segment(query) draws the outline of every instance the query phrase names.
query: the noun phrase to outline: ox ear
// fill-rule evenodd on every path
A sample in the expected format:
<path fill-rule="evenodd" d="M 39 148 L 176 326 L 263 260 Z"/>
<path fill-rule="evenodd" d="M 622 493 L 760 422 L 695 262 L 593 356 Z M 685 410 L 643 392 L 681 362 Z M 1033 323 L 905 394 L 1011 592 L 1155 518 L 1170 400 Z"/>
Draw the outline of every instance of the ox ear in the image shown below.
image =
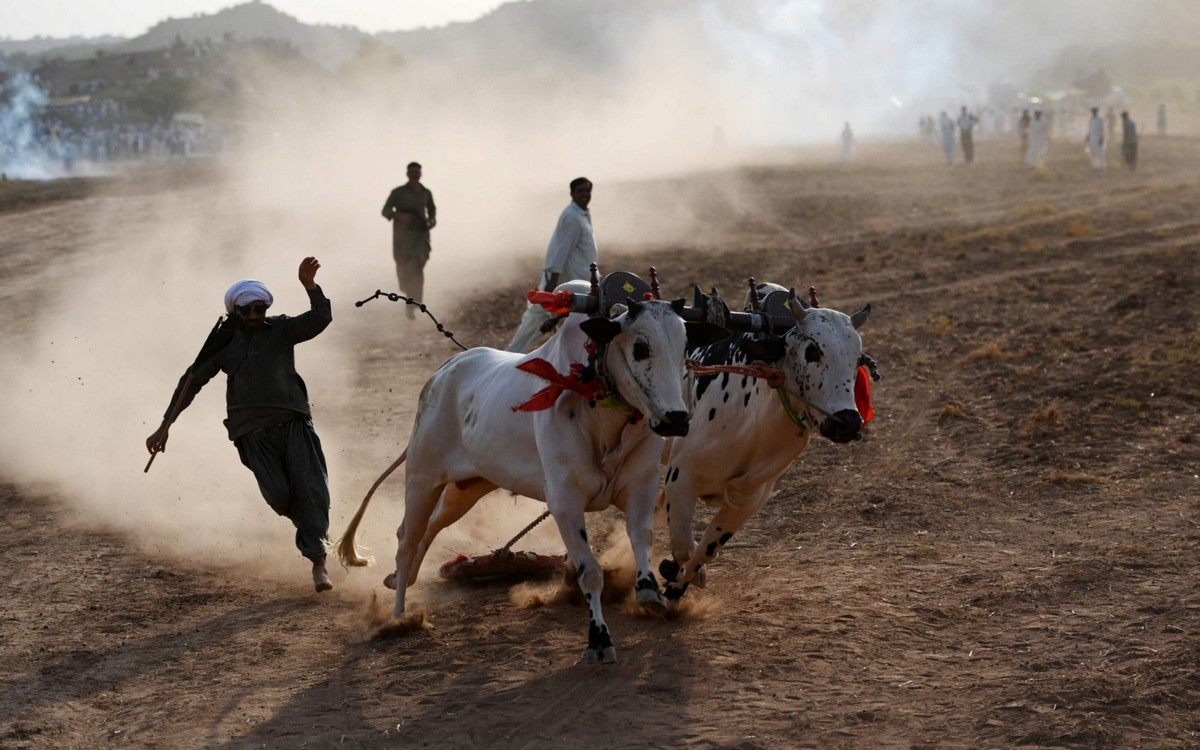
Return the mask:
<path fill-rule="evenodd" d="M 691 349 L 704 347 L 728 338 L 732 332 L 721 326 L 706 322 L 685 322 L 687 341 L 686 348 Z"/>
<path fill-rule="evenodd" d="M 784 337 L 773 336 L 759 340 L 746 340 L 741 343 L 741 347 L 751 360 L 760 360 L 770 363 L 782 360 L 786 353 L 786 344 Z"/>
<path fill-rule="evenodd" d="M 857 329 L 861 327 L 869 315 L 872 309 L 871 303 L 868 302 L 864 307 L 851 315 L 850 319 L 854 328 Z"/>
<path fill-rule="evenodd" d="M 607 344 L 613 340 L 621 331 L 622 327 L 620 323 L 604 318 L 589 318 L 581 323 L 580 327 L 588 337 L 600 344 Z"/>

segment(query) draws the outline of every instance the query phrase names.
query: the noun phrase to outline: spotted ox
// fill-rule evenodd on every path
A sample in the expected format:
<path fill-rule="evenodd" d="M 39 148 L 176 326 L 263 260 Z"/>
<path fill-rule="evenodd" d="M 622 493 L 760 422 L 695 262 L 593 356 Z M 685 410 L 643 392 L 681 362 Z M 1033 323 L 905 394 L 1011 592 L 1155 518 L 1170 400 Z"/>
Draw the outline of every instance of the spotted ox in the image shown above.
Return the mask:
<path fill-rule="evenodd" d="M 602 568 L 589 547 L 584 513 L 615 506 L 623 511 L 635 559 L 637 602 L 653 607 L 666 606 L 651 564 L 652 523 L 664 436 L 686 436 L 689 426 L 685 365 L 689 331 L 706 344 L 729 333 L 713 325 L 683 323 L 683 301 L 627 301 L 625 311 L 612 318 L 571 314 L 547 342 L 526 356 L 482 347 L 459 353 L 442 365 L 423 387 L 408 448 L 369 492 L 338 545 L 339 556 L 346 565 L 367 565 L 355 549 L 354 538 L 372 493 L 389 472 L 407 459 L 404 519 L 399 528 L 395 574 L 388 578 L 396 590 L 394 616 L 405 613 L 407 587 L 415 583 L 422 560 L 437 533 L 462 517 L 481 497 L 498 488 L 546 502 L 574 566 L 590 615 L 585 662 L 614 662 L 617 654 L 601 608 Z M 595 377 L 556 379 L 587 361 L 591 347 Z M 579 291 L 587 282 L 571 282 L 559 291 Z M 586 383 L 602 383 L 602 393 Z M 545 379 L 517 366 L 539 372 Z"/>
<path fill-rule="evenodd" d="M 874 362 L 864 355 L 858 329 L 870 314 L 869 304 L 851 316 L 831 309 L 811 307 L 791 293 L 778 291 L 768 298 L 794 317 L 794 323 L 783 335 L 760 338 L 744 333 L 689 353 L 703 367 L 727 371 L 698 376 L 694 385 L 694 416 L 689 436 L 670 439 L 664 458 L 665 471 L 659 501 L 667 513 L 673 559 L 662 560 L 659 570 L 667 582 L 666 597 L 678 600 L 691 582 L 704 586 L 704 565 L 712 561 L 733 535 L 766 503 L 779 477 L 806 447 L 814 431 L 833 442 L 846 443 L 860 438 L 863 421 L 855 402 L 856 377 L 860 361 L 869 364 L 875 377 Z M 771 388 L 766 379 L 728 371 L 729 366 L 747 366 L 756 361 L 771 363 L 782 380 L 780 389 Z M 717 508 L 697 547 L 692 530 L 697 501 L 702 501 Z M 762 291 L 783 288 L 764 284 Z"/>

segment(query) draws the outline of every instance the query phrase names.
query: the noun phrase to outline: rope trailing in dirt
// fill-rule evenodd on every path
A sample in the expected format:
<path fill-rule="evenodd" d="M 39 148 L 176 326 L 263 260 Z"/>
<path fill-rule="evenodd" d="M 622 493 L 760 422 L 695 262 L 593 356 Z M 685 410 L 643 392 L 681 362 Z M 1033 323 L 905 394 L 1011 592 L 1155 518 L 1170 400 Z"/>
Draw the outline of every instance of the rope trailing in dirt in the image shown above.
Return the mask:
<path fill-rule="evenodd" d="M 549 510 L 546 510 L 537 518 L 525 527 L 506 544 L 494 553 L 495 554 L 509 551 L 513 544 L 532 530 L 536 526 L 551 515 Z"/>
<path fill-rule="evenodd" d="M 457 340 L 452 332 L 445 328 L 428 309 L 426 305 L 411 297 L 395 293 L 385 293 L 377 289 L 375 293 L 366 299 L 354 302 L 356 307 L 361 307 L 369 301 L 382 297 L 394 302 L 403 300 L 406 304 L 415 306 L 433 321 L 437 330 L 452 341 L 464 351 L 469 348 Z"/>

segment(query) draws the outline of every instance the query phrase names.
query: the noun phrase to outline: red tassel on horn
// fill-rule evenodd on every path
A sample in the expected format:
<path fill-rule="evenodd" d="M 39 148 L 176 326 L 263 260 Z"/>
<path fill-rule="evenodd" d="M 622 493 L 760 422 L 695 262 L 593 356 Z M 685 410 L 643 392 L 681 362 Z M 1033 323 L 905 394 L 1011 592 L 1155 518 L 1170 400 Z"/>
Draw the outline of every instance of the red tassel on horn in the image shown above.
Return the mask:
<path fill-rule="evenodd" d="M 572 311 L 573 295 L 570 291 L 552 292 L 537 290 L 532 290 L 526 293 L 527 299 L 531 304 L 539 305 L 552 314 L 567 314 Z"/>
<path fill-rule="evenodd" d="M 874 418 L 874 410 L 871 402 L 870 383 L 870 377 L 866 367 L 860 365 L 857 370 L 854 391 L 856 406 L 862 419 L 863 426 L 868 423 Z"/>

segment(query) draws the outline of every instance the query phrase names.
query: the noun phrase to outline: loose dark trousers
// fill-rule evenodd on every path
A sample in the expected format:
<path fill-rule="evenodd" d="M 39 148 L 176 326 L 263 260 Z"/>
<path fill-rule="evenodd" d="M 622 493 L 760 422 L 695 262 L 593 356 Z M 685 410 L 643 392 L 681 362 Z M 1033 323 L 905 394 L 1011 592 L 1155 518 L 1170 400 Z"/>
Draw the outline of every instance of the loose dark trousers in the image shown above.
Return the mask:
<path fill-rule="evenodd" d="M 430 256 L 431 250 L 429 233 L 410 230 L 402 224 L 398 218 L 394 220 L 393 235 L 393 256 L 396 266 L 398 284 L 402 292 L 420 302 L 424 301 L 423 291 L 424 279 L 423 269 Z M 411 319 L 415 316 L 414 308 L 410 305 L 405 305 L 406 315 Z"/>
<path fill-rule="evenodd" d="M 974 152 L 973 135 L 964 133 L 961 139 L 961 143 L 965 161 L 968 165 L 973 162 Z"/>
<path fill-rule="evenodd" d="M 295 544 L 303 556 L 314 562 L 324 562 L 326 556 L 325 545 L 328 533 L 330 500 L 326 462 L 318 436 L 307 419 L 299 418 L 244 435 L 234 440 L 242 463 L 254 473 L 263 497 L 275 512 L 290 519 L 296 528 Z"/>
<path fill-rule="evenodd" d="M 1131 144 L 1127 143 L 1122 143 L 1122 154 L 1125 166 L 1131 170 L 1136 169 L 1138 147 L 1136 143 Z"/>

